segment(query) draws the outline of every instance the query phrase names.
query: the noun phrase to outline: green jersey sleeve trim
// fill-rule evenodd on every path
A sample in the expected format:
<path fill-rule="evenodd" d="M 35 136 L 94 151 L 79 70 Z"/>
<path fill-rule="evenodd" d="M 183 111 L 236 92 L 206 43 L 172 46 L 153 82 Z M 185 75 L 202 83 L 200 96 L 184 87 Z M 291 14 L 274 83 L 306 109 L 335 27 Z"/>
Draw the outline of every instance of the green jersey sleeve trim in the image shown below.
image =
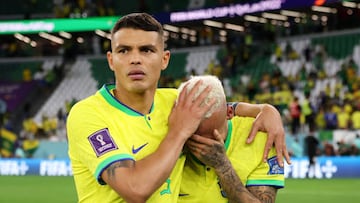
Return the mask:
<path fill-rule="evenodd" d="M 280 180 L 248 180 L 246 184 L 246 186 L 272 186 L 278 188 L 283 188 L 284 186 L 284 181 Z"/>
<path fill-rule="evenodd" d="M 99 164 L 96 170 L 94 175 L 97 180 L 99 184 L 103 185 L 107 184 L 102 180 L 101 176 L 101 173 L 111 164 L 117 161 L 130 160 L 135 160 L 134 157 L 128 154 L 118 154 L 113 156 L 112 156 L 106 159 Z"/>

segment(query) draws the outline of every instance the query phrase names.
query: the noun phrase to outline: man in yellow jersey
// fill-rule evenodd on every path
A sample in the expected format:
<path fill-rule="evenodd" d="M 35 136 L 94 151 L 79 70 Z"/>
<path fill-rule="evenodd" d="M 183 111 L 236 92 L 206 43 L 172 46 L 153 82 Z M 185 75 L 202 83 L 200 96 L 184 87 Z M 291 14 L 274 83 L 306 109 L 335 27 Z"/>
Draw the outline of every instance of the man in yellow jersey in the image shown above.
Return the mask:
<path fill-rule="evenodd" d="M 67 129 L 69 145 L 68 152 L 71 162 L 79 202 L 171 202 L 177 202 L 181 179 L 185 158 L 182 152 L 185 141 L 194 133 L 203 117 L 212 105 L 211 101 L 204 106 L 202 101 L 212 89 L 207 87 L 197 99 L 193 100 L 196 87 L 193 92 L 178 94 L 177 89 L 163 88 L 157 88 L 161 71 L 167 68 L 170 57 L 170 51 L 164 50 L 163 31 L 161 24 L 148 14 L 142 13 L 134 13 L 122 17 L 114 26 L 111 33 L 111 52 L 107 53 L 108 64 L 115 76 L 115 84 L 105 85 L 93 95 L 75 104 L 70 111 L 67 122 Z M 284 157 L 289 161 L 284 139 L 284 132 L 280 115 L 269 105 L 253 105 L 240 103 L 236 109 L 242 109 L 240 115 L 258 116 L 253 126 L 253 131 L 263 130 L 269 132 L 268 145 L 275 144 L 281 153 L 278 157 L 280 161 Z M 255 133 L 251 133 L 248 142 L 254 139 Z"/>
<path fill-rule="evenodd" d="M 202 80 L 202 84 L 199 88 L 200 93 L 206 87 L 210 86 L 212 90 L 206 99 L 211 100 L 216 100 L 215 104 L 205 116 L 199 127 L 193 136 L 187 142 L 186 146 L 190 153 L 187 154 L 180 190 L 179 198 L 179 202 L 192 202 L 197 203 L 204 202 L 214 202 L 219 203 L 224 202 L 247 202 L 251 203 L 260 202 L 275 202 L 276 193 L 278 188 L 284 187 L 284 168 L 280 166 L 276 158 L 276 153 L 275 148 L 271 149 L 266 161 L 267 162 L 263 162 L 262 157 L 267 136 L 264 132 L 258 132 L 253 143 L 249 145 L 245 143 L 249 132 L 254 121 L 254 118 L 246 117 L 233 117 L 234 113 L 232 106 L 227 105 L 224 91 L 220 80 L 214 76 L 195 76 L 180 86 L 179 91 L 184 92 L 183 86 L 187 84 L 188 92 L 198 81 Z"/>

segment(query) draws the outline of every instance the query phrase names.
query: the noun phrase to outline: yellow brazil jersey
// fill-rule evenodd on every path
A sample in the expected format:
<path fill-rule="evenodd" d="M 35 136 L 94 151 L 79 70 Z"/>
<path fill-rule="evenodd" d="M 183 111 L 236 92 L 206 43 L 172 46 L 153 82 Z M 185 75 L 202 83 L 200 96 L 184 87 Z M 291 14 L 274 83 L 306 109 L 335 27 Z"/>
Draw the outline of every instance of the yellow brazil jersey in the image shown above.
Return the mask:
<path fill-rule="evenodd" d="M 69 115 L 67 123 L 68 138 L 69 144 L 68 153 L 71 161 L 74 178 L 78 196 L 80 202 L 125 202 L 120 196 L 101 180 L 101 174 L 105 168 L 115 161 L 124 160 L 139 160 L 154 152 L 167 133 L 168 117 L 177 96 L 177 89 L 158 89 L 155 94 L 154 102 L 150 111 L 146 116 L 133 110 L 120 102 L 112 95 L 115 85 L 104 85 L 97 93 L 79 102 L 73 106 Z M 178 195 L 185 156 L 181 155 L 178 160 L 175 167 L 170 176 L 164 183 L 150 198 L 147 202 L 177 202 Z"/>
<path fill-rule="evenodd" d="M 225 144 L 227 155 L 241 180 L 245 186 L 257 186 L 261 185 L 272 186 L 279 188 L 284 187 L 284 169 L 277 164 L 275 148 L 272 148 L 269 154 L 269 158 L 265 164 L 262 160 L 263 154 L 267 137 L 265 133 L 259 132 L 256 136 L 254 142 L 250 144 L 245 143 L 251 128 L 254 118 L 242 117 L 235 117 L 230 121 L 228 123 L 228 133 Z M 228 202 L 225 192 L 222 190 L 216 174 L 213 169 L 202 164 L 193 156 L 188 156 L 185 163 L 179 197 L 179 202 L 194 203 L 215 203 Z"/>

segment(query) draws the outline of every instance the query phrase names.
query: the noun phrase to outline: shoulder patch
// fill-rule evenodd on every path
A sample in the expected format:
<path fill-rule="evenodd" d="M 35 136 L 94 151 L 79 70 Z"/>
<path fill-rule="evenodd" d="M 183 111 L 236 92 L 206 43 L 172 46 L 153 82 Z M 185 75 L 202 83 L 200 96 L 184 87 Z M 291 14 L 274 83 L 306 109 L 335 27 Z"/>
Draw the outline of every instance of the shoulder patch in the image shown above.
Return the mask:
<path fill-rule="evenodd" d="M 107 128 L 105 128 L 94 133 L 88 137 L 88 139 L 94 150 L 97 156 L 98 157 L 106 153 L 107 152 L 117 149 L 118 149 L 117 145 L 116 145 L 111 136 Z"/>
<path fill-rule="evenodd" d="M 269 170 L 268 175 L 279 174 L 284 174 L 284 168 L 282 167 L 280 167 L 279 162 L 278 164 L 277 157 L 276 156 L 269 158 L 267 161 L 267 162 L 269 166 Z"/>

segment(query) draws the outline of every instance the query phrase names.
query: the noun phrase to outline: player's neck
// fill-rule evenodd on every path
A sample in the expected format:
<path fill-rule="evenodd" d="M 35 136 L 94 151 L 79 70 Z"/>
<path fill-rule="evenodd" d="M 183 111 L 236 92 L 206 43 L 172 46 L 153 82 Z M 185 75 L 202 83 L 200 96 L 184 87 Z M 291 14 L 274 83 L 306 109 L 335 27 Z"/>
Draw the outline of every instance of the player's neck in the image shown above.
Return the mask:
<path fill-rule="evenodd" d="M 119 93 L 115 88 L 114 92 L 114 96 L 122 103 L 134 110 L 145 115 L 149 113 L 152 105 L 153 104 L 154 96 L 155 93 L 151 91 L 147 91 L 142 93 L 126 92 L 123 92 Z"/>

